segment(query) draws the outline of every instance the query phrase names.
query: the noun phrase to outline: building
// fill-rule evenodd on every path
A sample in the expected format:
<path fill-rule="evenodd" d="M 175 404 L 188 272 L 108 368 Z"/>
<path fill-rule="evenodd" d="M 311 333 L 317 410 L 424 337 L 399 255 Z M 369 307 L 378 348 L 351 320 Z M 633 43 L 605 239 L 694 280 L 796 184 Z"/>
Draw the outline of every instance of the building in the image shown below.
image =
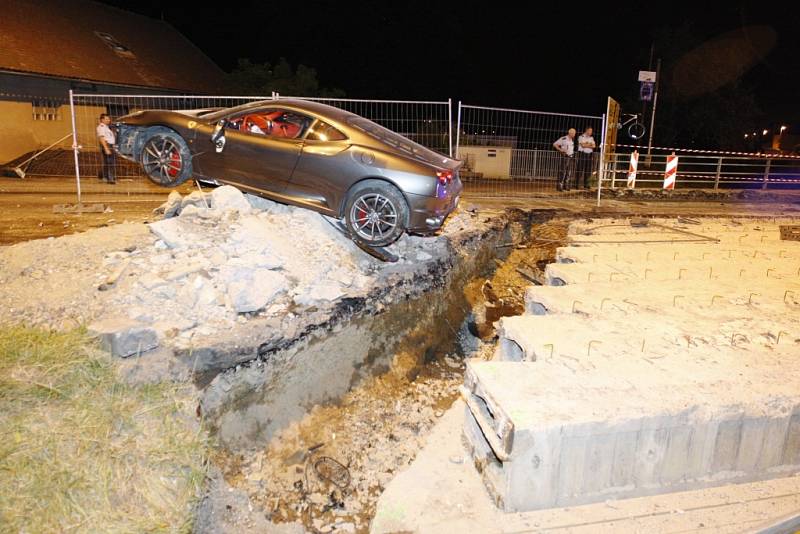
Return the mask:
<path fill-rule="evenodd" d="M 0 162 L 6 162 L 47 145 L 72 132 L 68 99 L 69 91 L 102 94 L 211 94 L 222 90 L 224 74 L 208 57 L 168 23 L 86 0 L 11 0 L 0 3 L 0 117 Z M 107 110 L 99 107 L 85 112 L 99 113 Z"/>

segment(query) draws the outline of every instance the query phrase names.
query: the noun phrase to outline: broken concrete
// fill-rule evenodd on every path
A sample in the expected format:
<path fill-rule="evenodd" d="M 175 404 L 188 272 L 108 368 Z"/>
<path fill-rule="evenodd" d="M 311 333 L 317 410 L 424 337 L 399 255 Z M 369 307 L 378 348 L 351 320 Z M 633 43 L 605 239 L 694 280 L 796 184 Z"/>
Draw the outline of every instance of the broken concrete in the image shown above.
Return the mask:
<path fill-rule="evenodd" d="M 226 185 L 214 189 L 211 194 L 211 205 L 216 210 L 221 212 L 230 211 L 236 211 L 242 214 L 248 214 L 251 210 L 251 204 L 239 190 L 231 186 Z"/>
<path fill-rule="evenodd" d="M 154 329 L 137 321 L 123 318 L 108 318 L 94 323 L 89 326 L 89 333 L 99 339 L 103 348 L 110 351 L 113 356 L 124 357 L 141 354 L 159 346 L 158 337 Z"/>

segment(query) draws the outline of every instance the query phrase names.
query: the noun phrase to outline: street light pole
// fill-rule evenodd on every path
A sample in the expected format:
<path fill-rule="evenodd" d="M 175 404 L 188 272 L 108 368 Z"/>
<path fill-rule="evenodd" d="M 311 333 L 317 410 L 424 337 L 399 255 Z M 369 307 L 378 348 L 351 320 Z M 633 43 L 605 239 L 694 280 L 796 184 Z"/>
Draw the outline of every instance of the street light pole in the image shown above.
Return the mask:
<path fill-rule="evenodd" d="M 657 62 L 655 93 L 653 103 L 648 144 L 646 163 L 648 167 L 651 163 L 651 152 L 652 146 L 654 125 L 657 105 L 658 93 L 658 89 L 660 84 L 661 74 L 660 76 L 661 59 L 659 58 Z"/>

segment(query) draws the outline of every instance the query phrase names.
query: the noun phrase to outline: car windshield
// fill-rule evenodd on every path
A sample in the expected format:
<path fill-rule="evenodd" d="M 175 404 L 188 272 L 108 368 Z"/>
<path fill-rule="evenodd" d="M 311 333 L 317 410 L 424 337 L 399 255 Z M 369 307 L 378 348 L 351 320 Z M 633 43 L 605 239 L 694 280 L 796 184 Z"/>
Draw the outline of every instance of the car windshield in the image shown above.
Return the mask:
<path fill-rule="evenodd" d="M 347 123 L 351 126 L 383 142 L 392 147 L 407 153 L 430 164 L 441 165 L 446 157 L 382 126 L 362 117 L 356 116 L 352 116 L 347 119 Z"/>

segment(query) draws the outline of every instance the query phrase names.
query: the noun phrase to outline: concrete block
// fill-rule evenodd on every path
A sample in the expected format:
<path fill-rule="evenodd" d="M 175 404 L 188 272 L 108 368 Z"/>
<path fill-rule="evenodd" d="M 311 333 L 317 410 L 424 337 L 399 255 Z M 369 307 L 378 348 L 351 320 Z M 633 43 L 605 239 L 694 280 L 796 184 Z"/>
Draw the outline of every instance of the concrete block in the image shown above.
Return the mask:
<path fill-rule="evenodd" d="M 793 413 L 789 421 L 788 427 L 784 443 L 784 448 L 782 460 L 783 464 L 797 465 L 800 464 L 800 413 Z"/>
<path fill-rule="evenodd" d="M 159 345 L 158 337 L 154 328 L 142 324 L 134 320 L 122 318 L 113 318 L 93 323 L 89 328 L 90 335 L 98 338 L 103 348 L 110 351 L 113 356 L 124 357 L 140 354 L 155 348 Z"/>
<path fill-rule="evenodd" d="M 739 471 L 749 472 L 756 471 L 761 453 L 768 423 L 767 418 L 748 418 L 743 421 L 740 444 L 735 468 Z"/>
<path fill-rule="evenodd" d="M 638 432 L 621 432 L 616 435 L 613 464 L 611 471 L 610 486 L 616 488 L 623 489 L 633 487 L 635 483 L 634 474 L 634 470 L 638 436 Z"/>
<path fill-rule="evenodd" d="M 721 422 L 718 429 L 714 449 L 714 454 L 712 462 L 712 472 L 727 471 L 731 471 L 735 469 L 738 456 L 742 430 L 742 420 L 730 420 Z"/>
<path fill-rule="evenodd" d="M 686 460 L 689 455 L 694 429 L 688 426 L 679 426 L 670 428 L 666 445 L 666 450 L 662 461 L 660 478 L 661 484 L 673 484 L 681 481 L 685 478 L 688 466 Z"/>
<path fill-rule="evenodd" d="M 781 391 L 771 398 L 769 389 L 756 394 L 749 406 L 741 402 L 742 396 L 723 397 L 718 391 L 707 391 L 708 396 L 680 410 L 674 410 L 675 385 L 649 385 L 634 394 L 617 369 L 599 367 L 575 373 L 558 358 L 533 362 L 469 361 L 462 395 L 467 399 L 469 424 L 464 432 L 473 455 L 484 467 L 481 474 L 495 502 L 508 513 L 563 506 L 574 506 L 606 500 L 694 489 L 779 476 L 795 470 L 800 454 L 800 399 L 787 398 Z M 638 376 L 638 371 L 654 373 L 650 364 L 629 361 L 625 364 L 631 376 Z M 719 384 L 719 391 L 730 391 L 731 385 L 711 375 L 709 383 Z M 682 371 L 681 376 L 693 376 L 691 369 Z M 727 369 L 720 367 L 720 375 L 730 376 Z M 788 383 L 788 391 L 797 386 Z M 763 406 L 775 408 L 765 412 Z"/>
<path fill-rule="evenodd" d="M 757 464 L 757 471 L 765 471 L 780 465 L 783 463 L 783 454 L 785 446 L 785 442 L 791 418 L 787 415 L 786 417 L 778 419 L 771 419 L 767 421 L 763 436 L 763 443 Z M 776 447 L 774 444 L 780 444 Z"/>
<path fill-rule="evenodd" d="M 584 463 L 583 485 L 582 492 L 599 493 L 600 491 L 612 486 L 611 479 L 611 475 L 614 463 L 614 454 L 617 437 L 616 433 L 609 433 L 607 434 L 599 434 L 592 436 L 592 439 L 587 441 L 586 455 Z"/>
<path fill-rule="evenodd" d="M 583 487 L 585 468 L 585 463 L 589 438 L 586 436 L 575 436 L 563 438 L 559 452 L 558 493 L 558 504 L 567 503 L 580 494 Z"/>

